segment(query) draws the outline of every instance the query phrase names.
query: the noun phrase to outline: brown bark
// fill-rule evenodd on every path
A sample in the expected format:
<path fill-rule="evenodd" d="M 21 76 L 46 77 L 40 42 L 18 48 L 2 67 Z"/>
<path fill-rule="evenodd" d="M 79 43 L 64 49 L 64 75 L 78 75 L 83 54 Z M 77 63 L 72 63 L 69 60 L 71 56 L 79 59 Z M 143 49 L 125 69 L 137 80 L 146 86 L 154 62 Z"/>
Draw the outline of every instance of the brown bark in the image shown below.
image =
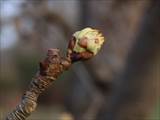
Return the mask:
<path fill-rule="evenodd" d="M 57 49 L 51 49 L 47 51 L 49 52 L 48 53 L 46 59 L 42 62 L 40 64 L 40 69 L 36 76 L 32 80 L 28 89 L 24 94 L 22 98 L 21 103 L 7 116 L 6 120 L 23 120 L 27 118 L 36 108 L 37 104 L 37 100 L 40 94 L 48 88 L 58 77 L 64 71 L 69 68 L 71 64 L 71 60 L 70 60 L 69 56 L 66 58 L 62 58 L 59 53 L 59 50 Z"/>

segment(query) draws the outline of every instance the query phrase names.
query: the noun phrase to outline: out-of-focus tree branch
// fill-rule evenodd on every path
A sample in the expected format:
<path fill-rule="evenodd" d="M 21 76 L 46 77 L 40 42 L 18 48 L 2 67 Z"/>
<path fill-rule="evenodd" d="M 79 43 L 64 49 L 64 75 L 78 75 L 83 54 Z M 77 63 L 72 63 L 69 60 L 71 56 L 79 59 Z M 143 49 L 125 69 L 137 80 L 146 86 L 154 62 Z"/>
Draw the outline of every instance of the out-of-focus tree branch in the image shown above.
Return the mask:
<path fill-rule="evenodd" d="M 131 52 L 128 57 L 128 61 L 124 72 L 122 75 L 122 77 L 118 78 L 119 82 L 119 84 L 115 85 L 113 93 L 109 103 L 101 109 L 97 118 L 99 120 L 140 120 L 148 118 L 149 113 L 152 111 L 157 102 L 158 98 L 160 95 L 158 92 L 160 87 L 158 84 L 160 82 L 158 78 L 159 78 L 158 71 L 157 67 L 159 67 L 159 61 L 160 59 L 159 54 L 160 46 L 159 48 L 160 40 L 159 42 L 160 36 L 159 32 L 160 20 L 160 2 L 155 0 L 153 1 L 152 1 L 148 9 L 145 13 L 144 18 L 141 24 L 141 28 L 139 33 L 136 39 L 137 39 L 135 44 L 133 47 Z"/>

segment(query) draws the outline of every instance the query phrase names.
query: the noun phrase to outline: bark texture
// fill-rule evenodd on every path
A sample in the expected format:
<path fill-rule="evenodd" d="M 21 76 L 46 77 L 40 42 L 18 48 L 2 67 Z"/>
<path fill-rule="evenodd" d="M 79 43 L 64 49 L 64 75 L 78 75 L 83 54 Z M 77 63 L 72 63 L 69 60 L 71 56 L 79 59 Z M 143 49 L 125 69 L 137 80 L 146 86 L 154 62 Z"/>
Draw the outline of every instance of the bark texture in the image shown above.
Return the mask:
<path fill-rule="evenodd" d="M 41 62 L 40 63 L 40 69 L 37 74 L 33 79 L 30 84 L 28 89 L 24 94 L 22 98 L 21 103 L 7 116 L 6 120 L 25 120 L 36 108 L 37 104 L 37 100 L 40 94 L 48 88 L 57 78 L 60 74 L 67 69 L 68 69 L 71 64 L 71 61 L 68 56 L 66 59 L 60 56 L 59 50 L 57 49 L 51 49 L 49 50 L 48 51 L 47 56 L 45 60 Z"/>

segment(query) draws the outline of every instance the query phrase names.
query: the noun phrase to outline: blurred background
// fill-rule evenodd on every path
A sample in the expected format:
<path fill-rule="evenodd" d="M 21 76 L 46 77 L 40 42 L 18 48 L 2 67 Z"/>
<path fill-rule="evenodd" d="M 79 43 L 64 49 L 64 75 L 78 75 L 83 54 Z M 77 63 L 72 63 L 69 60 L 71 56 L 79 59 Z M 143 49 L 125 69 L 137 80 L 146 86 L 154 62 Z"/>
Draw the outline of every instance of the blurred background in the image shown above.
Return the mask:
<path fill-rule="evenodd" d="M 68 42 L 74 32 L 82 29 L 86 27 L 90 27 L 98 29 L 104 34 L 106 41 L 100 53 L 92 59 L 84 62 L 80 62 L 73 65 L 72 68 L 59 77 L 57 81 L 39 97 L 37 110 L 27 119 L 30 120 L 160 120 L 160 45 L 160 4 L 158 0 L 0 0 L 0 119 L 4 119 L 8 112 L 12 111 L 20 101 L 23 94 L 38 69 L 39 62 L 43 59 L 46 54 L 47 49 L 52 48 L 59 48 L 65 54 Z"/>

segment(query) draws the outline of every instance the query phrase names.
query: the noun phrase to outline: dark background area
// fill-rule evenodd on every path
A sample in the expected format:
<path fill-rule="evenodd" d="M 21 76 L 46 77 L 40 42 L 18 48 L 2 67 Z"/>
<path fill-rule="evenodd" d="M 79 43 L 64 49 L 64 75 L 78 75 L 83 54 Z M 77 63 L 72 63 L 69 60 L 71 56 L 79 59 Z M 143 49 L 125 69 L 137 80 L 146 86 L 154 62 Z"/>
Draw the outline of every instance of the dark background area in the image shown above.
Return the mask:
<path fill-rule="evenodd" d="M 74 64 L 71 69 L 67 71 L 44 93 L 40 96 L 37 109 L 28 119 L 31 120 L 113 120 L 160 120 L 160 32 L 160 2 L 157 0 L 0 0 L 0 119 L 3 119 L 20 101 L 21 97 L 38 68 L 39 61 L 43 59 L 48 48 L 59 48 L 64 55 L 69 41 L 73 33 L 86 27 L 90 27 L 98 29 L 103 33 L 106 41 L 99 54 L 90 60 Z"/>

